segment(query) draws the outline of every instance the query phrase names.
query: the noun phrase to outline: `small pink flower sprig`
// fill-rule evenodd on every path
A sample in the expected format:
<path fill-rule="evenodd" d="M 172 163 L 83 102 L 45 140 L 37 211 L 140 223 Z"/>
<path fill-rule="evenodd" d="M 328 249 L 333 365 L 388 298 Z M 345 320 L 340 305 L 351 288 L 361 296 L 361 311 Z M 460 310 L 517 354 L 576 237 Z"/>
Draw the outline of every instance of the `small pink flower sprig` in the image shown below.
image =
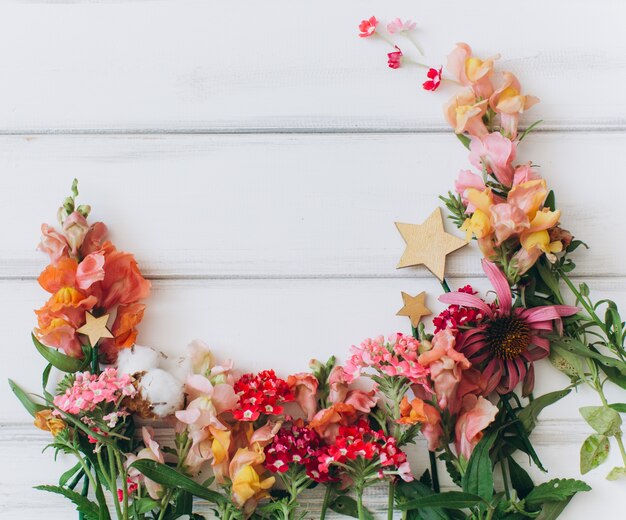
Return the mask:
<path fill-rule="evenodd" d="M 423 58 L 425 53 L 415 37 L 416 23 L 409 19 L 404 21 L 397 17 L 386 25 L 386 34 L 381 30 L 379 21 L 374 15 L 368 19 L 362 20 L 359 26 L 359 37 L 364 38 L 377 37 L 382 39 L 391 46 L 394 50 L 387 54 L 389 68 L 394 69 L 400 69 L 405 63 L 427 69 L 427 80 L 422 83 L 423 90 L 434 91 L 438 89 L 442 81 L 442 67 L 431 67 L 413 59 L 405 55 L 400 47 L 391 40 L 393 36 L 401 36 L 413 46 Z"/>

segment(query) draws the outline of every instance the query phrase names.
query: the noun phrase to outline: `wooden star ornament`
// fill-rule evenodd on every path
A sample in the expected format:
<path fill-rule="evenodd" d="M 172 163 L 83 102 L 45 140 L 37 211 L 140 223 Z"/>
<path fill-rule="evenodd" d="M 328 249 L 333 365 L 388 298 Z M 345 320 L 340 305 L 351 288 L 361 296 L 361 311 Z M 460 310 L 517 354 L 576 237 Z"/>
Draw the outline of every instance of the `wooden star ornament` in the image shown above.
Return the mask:
<path fill-rule="evenodd" d="M 396 314 L 398 316 L 406 316 L 410 318 L 411 324 L 414 328 L 417 328 L 423 316 L 427 316 L 433 313 L 426 307 L 425 303 L 426 293 L 422 292 L 415 296 L 412 296 L 402 291 L 401 293 L 404 305 Z"/>
<path fill-rule="evenodd" d="M 106 338 L 113 338 L 114 336 L 107 327 L 107 322 L 110 315 L 107 314 L 97 318 L 93 316 L 90 312 L 86 312 L 86 323 L 76 331 L 87 336 L 92 347 L 101 339 Z"/>
<path fill-rule="evenodd" d="M 446 256 L 452 252 L 468 244 L 467 241 L 445 232 L 443 225 L 443 219 L 440 208 L 436 208 L 422 224 L 394 223 L 406 243 L 406 248 L 397 267 L 402 268 L 420 265 L 426 266 L 440 281 L 444 280 Z"/>

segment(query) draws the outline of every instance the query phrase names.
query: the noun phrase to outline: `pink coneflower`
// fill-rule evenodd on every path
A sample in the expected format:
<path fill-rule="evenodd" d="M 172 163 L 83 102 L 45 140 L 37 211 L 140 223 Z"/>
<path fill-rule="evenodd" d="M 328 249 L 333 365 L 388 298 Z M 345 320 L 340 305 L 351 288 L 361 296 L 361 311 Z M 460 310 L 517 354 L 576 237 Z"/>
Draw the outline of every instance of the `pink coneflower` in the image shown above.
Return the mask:
<path fill-rule="evenodd" d="M 512 294 L 506 277 L 494 263 L 483 260 L 483 269 L 494 287 L 498 300 L 490 305 L 476 295 L 460 292 L 448 293 L 441 296 L 440 301 L 449 304 L 478 309 L 484 317 L 475 327 L 460 332 L 457 341 L 457 350 L 465 355 L 474 366 L 479 366 L 487 383 L 485 395 L 495 390 L 502 394 L 511 392 L 520 381 L 524 380 L 523 391 L 524 395 L 529 395 L 534 385 L 534 375 L 533 362 L 548 356 L 550 351 L 550 340 L 540 334 L 544 332 L 552 332 L 555 326 L 559 332 L 562 328 L 561 317 L 575 315 L 578 311 L 577 307 L 562 305 L 542 306 L 530 308 L 519 307 L 513 308 Z"/>

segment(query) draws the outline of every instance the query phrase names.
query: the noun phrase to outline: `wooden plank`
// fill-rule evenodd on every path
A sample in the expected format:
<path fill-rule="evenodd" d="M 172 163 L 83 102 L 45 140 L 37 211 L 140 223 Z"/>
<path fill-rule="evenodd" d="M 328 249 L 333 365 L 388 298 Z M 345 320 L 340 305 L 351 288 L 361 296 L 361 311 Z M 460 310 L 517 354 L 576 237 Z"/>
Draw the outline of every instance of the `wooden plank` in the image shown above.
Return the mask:
<path fill-rule="evenodd" d="M 4 176 L 0 201 L 12 239 L 0 241 L 0 278 L 36 277 L 46 261 L 35 249 L 41 222 L 54 223 L 56 209 L 68 192 L 73 177 L 80 177 L 81 200 L 94 206 L 93 218 L 106 221 L 119 248 L 134 251 L 149 277 L 259 278 L 266 277 L 399 277 L 430 276 L 424 268 L 395 270 L 404 246 L 393 221 L 421 223 L 438 203 L 437 196 L 450 189 L 459 169 L 468 167 L 466 151 L 451 134 L 428 134 L 304 135 L 152 136 L 70 136 L 0 137 L 0 166 Z M 578 275 L 626 276 L 626 242 L 616 239 L 616 218 L 622 211 L 626 177 L 616 174 L 618 151 L 626 147 L 626 132 L 612 133 L 555 133 L 532 136 L 520 147 L 519 162 L 533 159 L 556 192 L 564 226 L 589 243 L 591 250 L 577 252 Z M 478 250 L 472 246 L 449 256 L 448 276 L 481 275 Z"/>
<path fill-rule="evenodd" d="M 239 0 L 217 3 L 171 0 L 160 2 L 68 1 L 4 1 L 0 7 L 0 47 L 3 51 L 0 115 L 0 132 L 134 131 L 158 132 L 284 130 L 367 130 L 394 129 L 416 131 L 445 128 L 440 107 L 453 90 L 449 86 L 432 95 L 421 90 L 425 72 L 412 67 L 393 71 L 386 64 L 387 45 L 381 41 L 364 41 L 357 36 L 358 21 L 373 14 L 387 20 L 397 16 L 416 19 L 420 24 L 419 40 L 428 51 L 427 64 L 439 66 L 456 41 L 468 41 L 484 57 L 502 53 L 501 66 L 518 74 L 528 91 L 542 98 L 543 104 L 530 112 L 528 121 L 543 118 L 550 129 L 625 128 L 626 106 L 621 87 L 626 81 L 626 40 L 621 37 L 625 6 L 618 0 L 606 1 L 592 13 L 588 0 L 527 1 L 525 11 L 533 14 L 531 29 L 527 23 L 512 23 L 510 11 L 495 0 L 482 1 L 480 9 L 466 9 L 455 15 L 444 1 L 418 4 L 409 0 L 396 1 L 392 7 L 382 1 L 319 1 L 305 5 L 285 0 L 255 3 Z M 485 30 L 485 14 L 489 12 L 489 31 Z M 409 54 L 411 45 L 401 42 L 402 49 Z M 556 23 L 566 15 L 567 23 Z"/>
<path fill-rule="evenodd" d="M 39 520 L 44 514 L 48 520 L 66 520 L 74 507 L 61 498 L 32 489 L 32 486 L 42 483 L 54 483 L 62 472 L 73 464 L 69 457 L 61 455 L 56 465 L 52 459 L 52 453 L 41 453 L 41 449 L 50 439 L 49 434 L 36 430 L 29 424 L 0 424 L 0 456 L 4 467 L 12 470 L 0 472 L 0 513 L 5 518 L 18 517 L 23 520 Z M 582 420 L 545 420 L 541 419 L 532 439 L 544 464 L 550 472 L 543 474 L 534 467 L 529 468 L 527 459 L 518 461 L 530 471 L 536 483 L 559 477 L 578 478 L 578 447 L 588 433 L 588 428 Z M 610 485 L 604 479 L 604 475 L 612 466 L 619 464 L 619 455 L 615 451 L 603 467 L 583 477 L 595 489 L 590 493 L 576 498 L 562 518 L 566 520 L 588 519 L 590 513 L 599 509 L 607 511 L 619 506 L 620 493 L 616 492 L 618 484 Z M 378 519 L 386 518 L 386 487 L 378 486 L 367 491 L 366 503 Z M 421 439 L 408 450 L 414 474 L 420 475 L 428 465 L 426 447 Z M 318 488 L 303 495 L 302 505 L 309 513 L 307 519 L 318 519 L 322 500 L 322 490 Z M 171 430 L 161 429 L 157 431 L 159 440 L 171 444 L 173 437 Z M 441 466 L 442 490 L 453 490 L 453 485 Z M 213 518 L 208 504 L 199 500 L 196 511 Z M 330 513 L 328 520 L 344 517 Z"/>
<path fill-rule="evenodd" d="M 433 278 L 427 279 L 237 280 L 156 280 L 137 342 L 152 346 L 174 356 L 184 355 L 186 344 L 199 337 L 210 345 L 218 359 L 232 358 L 240 371 L 254 371 L 271 367 L 284 376 L 305 370 L 312 356 L 325 360 L 333 354 L 344 360 L 349 354 L 349 347 L 369 337 L 401 331 L 410 333 L 409 320 L 395 315 L 402 305 L 400 290 L 415 294 L 424 290 L 428 293 L 427 305 L 434 310 L 443 308 L 436 300 L 442 290 Z M 3 361 L 0 365 L 0 382 L 12 378 L 25 389 L 36 393 L 40 392 L 40 376 L 45 364 L 31 344 L 29 334 L 36 322 L 32 310 L 42 305 L 47 295 L 33 281 L 0 281 L 0 294 L 11 295 L 0 300 L 0 335 L 2 339 Z M 562 405 L 549 409 L 545 418 L 568 420 L 577 419 L 579 406 L 596 404 L 597 398 L 590 390 L 583 388 L 575 395 L 570 395 Z M 626 306 L 626 278 L 589 280 L 595 298 L 613 298 L 619 305 Z M 546 361 L 538 364 L 536 395 L 563 388 L 570 382 Z M 0 423 L 27 421 L 28 416 L 6 385 L 1 384 L 0 395 L 7 395 L 0 410 Z M 487 280 L 467 278 L 462 281 L 485 291 L 490 289 Z M 608 399 L 612 402 L 624 402 L 619 390 L 608 388 Z"/>

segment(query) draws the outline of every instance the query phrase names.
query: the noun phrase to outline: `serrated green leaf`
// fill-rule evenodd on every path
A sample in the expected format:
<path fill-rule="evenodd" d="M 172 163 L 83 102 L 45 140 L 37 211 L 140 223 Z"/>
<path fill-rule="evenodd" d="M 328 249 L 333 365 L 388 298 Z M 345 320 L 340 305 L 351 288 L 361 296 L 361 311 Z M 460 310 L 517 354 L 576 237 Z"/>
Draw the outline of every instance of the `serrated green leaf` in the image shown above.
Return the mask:
<path fill-rule="evenodd" d="M 526 504 L 532 506 L 539 506 L 547 502 L 561 502 L 572 496 L 578 492 L 584 492 L 592 489 L 585 482 L 574 479 L 554 479 L 547 482 L 536 486 L 527 496 L 525 500 Z"/>
<path fill-rule="evenodd" d="M 8 382 L 11 389 L 16 396 L 20 401 L 26 410 L 34 417 L 36 413 L 47 408 L 44 405 L 37 403 L 30 398 L 13 380 L 9 379 Z"/>
<path fill-rule="evenodd" d="M 625 478 L 626 476 L 626 467 L 614 467 L 609 473 L 606 478 L 607 480 L 612 481 L 617 480 L 621 478 Z"/>
<path fill-rule="evenodd" d="M 44 345 L 38 340 L 34 334 L 31 334 L 32 340 L 37 350 L 48 362 L 61 371 L 69 373 L 73 373 L 87 368 L 89 361 L 87 358 L 81 359 L 70 357 L 60 353 L 57 349 L 50 348 Z"/>
<path fill-rule="evenodd" d="M 341 495 L 334 498 L 329 505 L 329 509 L 341 514 L 355 518 L 359 518 L 358 512 L 358 508 L 356 500 L 346 495 Z M 365 508 L 364 520 L 375 520 L 373 514 Z"/>
<path fill-rule="evenodd" d="M 166 465 L 147 459 L 139 459 L 130 466 L 136 469 L 148 478 L 167 487 L 172 488 L 182 489 L 190 493 L 195 496 L 216 504 L 220 504 L 226 501 L 225 497 L 216 492 L 206 488 L 172 468 Z"/>
<path fill-rule="evenodd" d="M 493 465 L 490 456 L 490 451 L 497 437 L 499 430 L 495 429 L 485 434 L 476 446 L 475 446 L 462 479 L 462 488 L 464 492 L 471 495 L 480 497 L 486 501 L 489 501 L 493 495 L 494 486 L 493 477 Z"/>
<path fill-rule="evenodd" d="M 482 497 L 471 493 L 454 491 L 450 491 L 426 496 L 407 501 L 398 507 L 403 510 L 429 508 L 446 508 L 461 509 L 471 507 L 480 504 L 488 504 Z"/>
<path fill-rule="evenodd" d="M 570 393 L 571 389 L 562 390 L 548 393 L 536 398 L 525 407 L 518 413 L 518 417 L 525 431 L 529 434 L 533 431 L 536 425 L 537 419 L 541 411 L 548 406 L 553 404 L 566 396 Z"/>
<path fill-rule="evenodd" d="M 607 458 L 609 453 L 610 447 L 609 439 L 605 435 L 597 434 L 592 434 L 582 444 L 580 452 L 580 470 L 582 475 L 601 465 Z"/>
<path fill-rule="evenodd" d="M 76 492 L 60 486 L 40 485 L 42 486 L 35 486 L 35 489 L 41 490 L 61 495 L 73 502 L 77 507 L 77 511 L 83 514 L 85 520 L 99 520 L 100 516 L 100 509 L 98 505 L 87 498 Z"/>
<path fill-rule="evenodd" d="M 585 420 L 597 433 L 608 436 L 613 436 L 620 432 L 622 420 L 618 412 L 611 408 L 602 406 L 586 406 L 579 409 L 582 416 Z"/>

